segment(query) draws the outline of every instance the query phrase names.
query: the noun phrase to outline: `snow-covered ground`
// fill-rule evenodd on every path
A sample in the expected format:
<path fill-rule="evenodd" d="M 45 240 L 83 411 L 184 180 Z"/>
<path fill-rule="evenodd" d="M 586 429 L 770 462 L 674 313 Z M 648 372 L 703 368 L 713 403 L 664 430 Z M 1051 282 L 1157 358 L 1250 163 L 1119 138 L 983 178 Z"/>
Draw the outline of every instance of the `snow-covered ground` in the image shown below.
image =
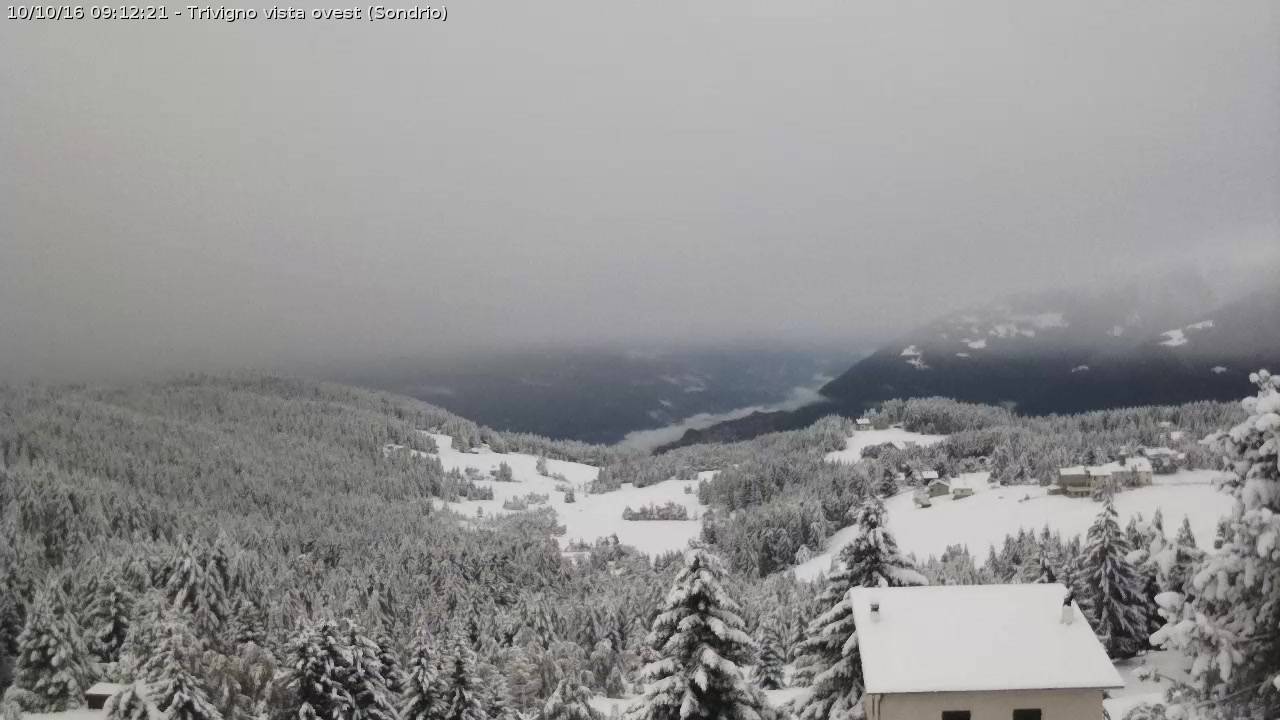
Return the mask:
<path fill-rule="evenodd" d="M 479 509 L 487 516 L 506 514 L 502 506 L 505 500 L 533 493 L 550 495 L 548 503 L 532 507 L 552 507 L 568 532 L 559 540 L 564 545 L 573 540 L 592 541 L 615 533 L 621 542 L 648 554 L 657 554 L 687 547 L 688 541 L 698 536 L 701 526 L 700 517 L 705 508 L 698 502 L 696 494 L 684 493 L 688 485 L 696 491 L 697 481 L 668 480 L 642 489 L 626 484 L 621 489 L 603 494 L 588 495 L 585 488 L 598 474 L 597 467 L 579 463 L 547 459 L 548 474 L 561 474 L 575 491 L 576 503 L 563 503 L 563 493 L 555 489 L 561 481 L 537 474 L 537 456 L 522 453 L 464 452 L 453 448 L 452 439 L 447 435 L 429 433 L 436 443 L 440 460 L 445 470 L 475 468 L 485 477 L 476 484 L 494 489 L 494 500 L 450 502 L 448 507 L 465 516 L 474 516 Z M 625 507 L 637 509 L 648 504 L 662 505 L 670 500 L 689 509 L 690 521 L 624 521 L 621 516 Z M 508 464 L 516 481 L 511 483 L 492 481 L 489 474 L 504 462 Z"/>
<path fill-rule="evenodd" d="M 1066 536 L 1085 533 L 1101 507 L 1091 499 L 1048 495 L 1046 489 L 1038 486 L 1013 486 L 984 488 L 966 499 L 934 498 L 930 508 L 916 508 L 909 490 L 886 501 L 890 527 L 902 549 L 923 559 L 931 555 L 940 555 L 948 545 L 966 545 L 978 563 L 982 561 L 991 545 L 1003 542 L 1004 537 L 1023 528 L 1038 531 L 1047 525 Z M 1116 496 L 1116 505 L 1122 526 L 1137 512 L 1149 519 L 1159 507 L 1163 513 L 1166 532 L 1172 537 L 1185 516 L 1190 518 L 1192 529 L 1201 547 L 1211 547 L 1218 519 L 1230 512 L 1232 499 L 1226 494 L 1216 491 L 1211 483 L 1217 472 L 1196 470 L 1157 477 L 1152 486 L 1126 490 Z M 846 527 L 830 537 L 825 552 L 796 567 L 797 577 L 810 580 L 828 571 L 833 556 L 854 537 L 855 529 Z"/>
<path fill-rule="evenodd" d="M 625 713 L 628 708 L 640 699 L 639 695 L 628 696 L 623 698 L 611 698 L 601 695 L 594 695 L 590 701 L 591 706 L 601 712 L 608 718 L 616 712 L 621 715 Z M 772 707 L 779 707 L 809 692 L 809 688 L 793 687 L 763 691 Z"/>
<path fill-rule="evenodd" d="M 1168 682 L 1152 677 L 1152 670 L 1163 676 L 1185 680 L 1187 676 L 1185 670 L 1186 660 L 1180 653 L 1167 650 L 1156 650 L 1132 659 L 1116 661 L 1115 665 L 1125 682 L 1124 689 L 1109 691 L 1109 697 L 1104 704 L 1111 718 L 1120 719 L 1133 707 L 1141 703 L 1164 704 Z"/>
<path fill-rule="evenodd" d="M 897 428 L 855 431 L 846 442 L 845 449 L 828 453 L 824 458 L 830 462 L 854 463 L 861 459 L 863 450 L 868 447 L 889 442 L 896 442 L 914 443 L 920 445 L 931 445 L 946 439 L 946 435 L 931 435 L 917 433 Z"/>

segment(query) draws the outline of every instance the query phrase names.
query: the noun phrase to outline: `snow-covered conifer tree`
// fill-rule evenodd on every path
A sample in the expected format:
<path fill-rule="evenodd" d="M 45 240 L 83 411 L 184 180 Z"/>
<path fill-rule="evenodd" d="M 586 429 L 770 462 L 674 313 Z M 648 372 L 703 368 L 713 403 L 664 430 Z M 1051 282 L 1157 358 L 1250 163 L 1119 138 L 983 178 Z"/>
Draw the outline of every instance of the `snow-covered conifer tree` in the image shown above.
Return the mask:
<path fill-rule="evenodd" d="M 753 662 L 754 644 L 738 614 L 738 604 L 728 594 L 723 585 L 725 570 L 721 560 L 703 548 L 687 551 L 685 562 L 653 623 L 648 639 L 650 646 L 660 657 L 643 668 L 644 691 L 642 697 L 627 713 L 630 720 L 757 720 L 771 714 L 762 693 L 745 679 L 742 666 Z"/>
<path fill-rule="evenodd" d="M 198 643 L 184 623 L 174 619 L 169 623 L 156 655 L 149 659 L 145 667 L 151 691 L 150 696 L 157 710 L 163 713 L 166 720 L 222 720 L 222 715 L 211 701 L 193 671 L 200 650 Z"/>
<path fill-rule="evenodd" d="M 926 580 L 899 551 L 895 540 L 885 525 L 883 502 L 873 497 L 857 507 L 852 514 L 857 535 L 838 555 L 838 569 L 832 573 L 818 599 L 821 607 L 828 608 L 808 625 L 805 639 L 799 647 L 797 665 L 800 677 L 812 687 L 811 692 L 798 709 L 801 720 L 839 720 L 859 714 L 862 689 L 861 668 L 855 625 L 847 594 L 852 587 L 913 586 L 928 584 Z"/>
<path fill-rule="evenodd" d="M 351 664 L 351 654 L 340 627 L 333 620 L 325 620 L 302 628 L 289 645 L 285 659 L 289 671 L 283 680 L 292 691 L 293 704 L 288 708 L 290 717 L 300 720 L 345 720 L 351 717 L 354 701 L 344 681 Z"/>
<path fill-rule="evenodd" d="M 1112 495 L 1104 494 L 1103 508 L 1088 531 L 1081 564 L 1086 594 L 1081 599 L 1087 607 L 1094 631 L 1112 658 L 1131 657 L 1147 646 L 1149 601 L 1143 596 L 1144 578 L 1128 558 L 1131 548 L 1119 525 Z"/>
<path fill-rule="evenodd" d="M 561 680 L 542 708 L 541 720 L 603 720 L 604 716 L 590 705 L 592 693 L 589 687 L 578 678 L 571 675 Z"/>
<path fill-rule="evenodd" d="M 466 637 L 456 632 L 452 640 L 446 673 L 448 678 L 449 690 L 443 720 L 488 720 L 489 716 L 484 703 L 483 690 L 478 680 L 475 653 Z"/>
<path fill-rule="evenodd" d="M 758 660 L 755 667 L 754 680 L 763 689 L 779 689 L 785 686 L 784 667 L 786 663 L 786 652 L 777 622 L 773 617 L 767 617 L 761 622 L 758 632 Z"/>
<path fill-rule="evenodd" d="M 395 704 L 396 696 L 389 690 L 387 679 L 384 675 L 384 663 L 383 652 L 379 645 L 365 636 L 358 625 L 351 621 L 346 621 L 346 643 L 350 657 L 350 667 L 343 680 L 353 702 L 351 720 L 397 720 L 398 716 Z"/>
<path fill-rule="evenodd" d="M 1237 500 L 1223 527 L 1221 550 L 1205 556 L 1188 584 L 1190 599 L 1171 592 L 1159 597 L 1169 621 L 1151 640 L 1179 648 L 1190 656 L 1195 696 L 1181 699 L 1200 701 L 1200 715 L 1221 718 L 1280 717 L 1280 614 L 1275 609 L 1280 581 L 1280 378 L 1263 371 L 1251 376 L 1260 391 L 1242 403 L 1249 417 L 1213 441 L 1228 461 L 1232 476 L 1221 486 Z"/>
<path fill-rule="evenodd" d="M 175 561 L 165 586 L 165 592 L 174 606 L 191 614 L 193 628 L 201 640 L 206 642 L 218 639 L 232 613 L 232 601 L 230 591 L 232 585 L 230 561 L 222 540 L 209 547 L 200 547 L 191 541 L 186 541 Z"/>
<path fill-rule="evenodd" d="M 87 623 L 93 628 L 93 637 L 90 644 L 90 649 L 98 659 L 104 662 L 113 662 L 118 660 L 128 634 L 133 610 L 133 598 L 119 577 L 108 575 L 99 580 L 88 609 Z"/>
<path fill-rule="evenodd" d="M 67 599 L 54 581 L 43 591 L 29 610 L 25 625 L 17 640 L 18 652 L 15 662 L 13 686 L 33 693 L 41 710 L 45 712 L 60 711 L 78 707 L 82 704 L 83 693 L 91 684 L 93 677 L 89 652 L 81 634 L 81 626 L 71 614 Z"/>
<path fill-rule="evenodd" d="M 413 647 L 405 682 L 405 688 L 400 707 L 401 720 L 440 720 L 444 715 L 448 691 L 447 683 L 440 673 L 439 660 L 435 647 L 428 633 L 424 630 L 419 633 Z"/>
<path fill-rule="evenodd" d="M 147 688 L 140 682 L 134 682 L 126 686 L 109 698 L 104 708 L 107 720 L 153 720 L 153 717 L 159 714 L 147 695 Z"/>

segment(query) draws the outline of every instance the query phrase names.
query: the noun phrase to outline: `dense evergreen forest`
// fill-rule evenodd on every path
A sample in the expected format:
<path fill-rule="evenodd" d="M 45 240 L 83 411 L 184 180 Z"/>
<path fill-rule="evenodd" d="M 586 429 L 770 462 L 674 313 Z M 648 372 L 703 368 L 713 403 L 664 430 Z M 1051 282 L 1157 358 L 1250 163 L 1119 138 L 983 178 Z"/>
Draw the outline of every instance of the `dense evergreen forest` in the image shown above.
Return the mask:
<path fill-rule="evenodd" d="M 1252 405 L 1206 403 L 1027 419 L 996 408 L 931 399 L 884 403 L 875 422 L 951 436 L 935 446 L 881 447 L 857 464 L 823 462 L 850 435 L 849 421 L 832 416 L 802 430 L 726 445 L 691 446 L 658 455 L 493 431 L 416 400 L 327 384 L 262 376 L 195 377 L 123 388 L 33 386 L 0 390 L 0 682 L 9 716 L 73 707 L 88 683 L 102 678 L 130 685 L 109 707 L 113 720 L 160 711 L 182 720 L 321 718 L 328 720 L 480 720 L 539 716 L 585 720 L 598 716 L 587 697 L 644 695 L 632 712 L 644 718 L 767 717 L 791 711 L 808 720 L 843 720 L 856 714 L 860 683 L 846 637 L 853 632 L 843 592 L 857 585 L 1060 581 L 1078 589 L 1082 607 L 1116 658 L 1140 652 L 1170 613 L 1194 613 L 1203 553 L 1171 517 L 1118 526 L 1108 494 L 1099 497 L 1099 519 L 1085 538 L 1064 538 L 1048 530 L 1011 537 L 980 564 L 961 546 L 938 558 L 912 558 L 896 550 L 879 498 L 901 488 L 898 473 L 918 467 L 988 468 L 1003 482 L 1038 482 L 1059 465 L 1108 459 L 1165 440 L 1162 422 L 1173 422 L 1192 438 L 1184 463 L 1207 468 L 1230 458 L 1238 477 L 1276 482 L 1273 427 L 1256 420 L 1274 416 L 1275 382 L 1265 375 Z M 390 443 L 430 452 L 433 442 L 423 429 L 449 434 L 463 443 L 600 465 L 591 493 L 719 469 L 699 490 L 708 509 L 698 552 L 647 557 L 606 537 L 572 559 L 561 556 L 554 513 L 538 509 L 496 518 L 460 517 L 443 503 L 481 491 L 473 481 L 425 457 L 385 451 Z M 843 548 L 829 578 L 807 584 L 782 571 L 851 523 L 863 539 Z M 796 707 L 774 710 L 759 693 L 794 682 L 813 688 Z M 681 684 L 697 676 L 705 708 L 685 714 Z M 700 670 L 694 640 L 720 649 L 724 663 Z M 1259 527 L 1225 523 L 1220 540 L 1228 548 Z M 1193 439 L 1231 427 L 1259 427 L 1214 443 L 1199 445 Z M 1223 678 L 1210 672 L 1201 691 L 1216 692 Z M 1187 628 L 1176 637 L 1194 651 L 1198 636 Z M 1243 611 L 1220 601 L 1220 614 Z"/>

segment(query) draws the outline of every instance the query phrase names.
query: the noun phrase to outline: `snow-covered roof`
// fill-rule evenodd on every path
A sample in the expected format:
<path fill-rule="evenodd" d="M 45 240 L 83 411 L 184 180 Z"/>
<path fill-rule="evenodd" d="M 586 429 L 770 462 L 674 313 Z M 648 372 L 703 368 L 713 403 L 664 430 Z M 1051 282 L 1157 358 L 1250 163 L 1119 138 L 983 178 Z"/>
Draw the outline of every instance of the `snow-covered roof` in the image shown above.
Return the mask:
<path fill-rule="evenodd" d="M 1134 456 L 1136 457 L 1130 457 L 1125 460 L 1125 467 L 1131 470 L 1146 472 L 1151 472 L 1153 468 L 1150 462 L 1147 458 Z"/>
<path fill-rule="evenodd" d="M 125 686 L 117 683 L 103 682 L 98 682 L 85 691 L 85 695 L 111 696 L 123 689 Z"/>
<path fill-rule="evenodd" d="M 1062 623 L 1065 587 L 1059 584 L 1022 584 L 1012 585 L 942 586 L 895 588 L 855 588 L 849 592 L 857 628 L 867 693 L 885 693 L 1012 690 L 1123 687 L 1123 682 L 1076 604 L 1070 607 L 1071 624 Z M 879 603 L 878 619 L 872 619 L 871 603 Z"/>
<path fill-rule="evenodd" d="M 986 489 L 989 485 L 991 473 L 986 471 L 981 472 L 963 473 L 951 480 L 950 484 L 953 490 L 958 489 L 966 489 L 977 490 Z"/>
<path fill-rule="evenodd" d="M 855 421 L 857 425 L 870 425 L 871 421 L 867 418 L 863 417 L 859 417 Z"/>
<path fill-rule="evenodd" d="M 1082 475 L 1086 474 L 1086 468 L 1083 466 L 1071 466 L 1062 468 L 1059 471 L 1059 475 Z"/>
<path fill-rule="evenodd" d="M 938 472 L 934 470 L 925 470 L 920 475 L 922 479 L 927 480 L 935 480 L 939 478 Z"/>

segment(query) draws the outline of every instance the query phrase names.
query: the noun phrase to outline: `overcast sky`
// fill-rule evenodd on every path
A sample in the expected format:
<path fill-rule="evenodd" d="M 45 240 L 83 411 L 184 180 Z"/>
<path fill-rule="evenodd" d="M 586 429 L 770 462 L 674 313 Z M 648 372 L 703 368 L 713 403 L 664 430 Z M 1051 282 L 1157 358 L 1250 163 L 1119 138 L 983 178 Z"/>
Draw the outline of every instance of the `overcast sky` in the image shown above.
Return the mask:
<path fill-rule="evenodd" d="M 1078 279 L 1186 262 L 1255 267 L 1280 245 L 1280 13 L 1274 0 L 1080 2 L 860 0 L 695 0 L 690 2 L 454 0 L 446 22 L 24 22 L 0 19 L 0 375 L 79 375 L 141 369 L 273 364 L 517 346 L 533 342 L 844 341 L 890 334 L 961 304 Z"/>

